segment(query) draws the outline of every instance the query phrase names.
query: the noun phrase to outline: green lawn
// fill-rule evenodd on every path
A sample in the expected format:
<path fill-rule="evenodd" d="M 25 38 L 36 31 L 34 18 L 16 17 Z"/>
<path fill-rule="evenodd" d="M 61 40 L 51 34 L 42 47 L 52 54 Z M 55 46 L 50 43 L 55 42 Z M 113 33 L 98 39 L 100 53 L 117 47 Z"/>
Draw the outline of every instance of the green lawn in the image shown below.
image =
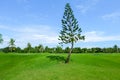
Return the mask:
<path fill-rule="evenodd" d="M 64 64 L 62 60 L 57 60 L 53 59 L 52 61 L 49 57 L 46 56 L 59 56 L 64 57 L 67 55 L 65 54 L 0 54 L 0 80 L 120 80 L 120 54 L 72 54 L 70 63 L 68 64 Z"/>

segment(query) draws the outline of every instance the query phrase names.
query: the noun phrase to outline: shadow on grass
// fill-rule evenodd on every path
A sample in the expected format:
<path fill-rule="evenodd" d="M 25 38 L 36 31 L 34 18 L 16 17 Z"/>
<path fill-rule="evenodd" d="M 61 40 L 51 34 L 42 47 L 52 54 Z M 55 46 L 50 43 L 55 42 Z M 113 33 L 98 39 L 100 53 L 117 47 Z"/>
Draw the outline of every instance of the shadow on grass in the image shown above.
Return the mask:
<path fill-rule="evenodd" d="M 52 61 L 65 62 L 65 57 L 61 56 L 55 56 L 51 55 L 46 57 L 48 58 Z"/>

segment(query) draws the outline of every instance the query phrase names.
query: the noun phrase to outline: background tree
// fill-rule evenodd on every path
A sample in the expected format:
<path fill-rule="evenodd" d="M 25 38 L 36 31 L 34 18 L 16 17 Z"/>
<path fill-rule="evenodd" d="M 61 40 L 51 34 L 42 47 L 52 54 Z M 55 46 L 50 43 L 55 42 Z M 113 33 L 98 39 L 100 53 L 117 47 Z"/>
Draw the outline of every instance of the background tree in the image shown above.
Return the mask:
<path fill-rule="evenodd" d="M 46 45 L 44 52 L 48 53 L 49 51 L 49 47 L 47 46 Z"/>
<path fill-rule="evenodd" d="M 11 52 L 10 51 L 9 47 L 6 47 L 2 49 L 2 52 L 7 53 Z"/>
<path fill-rule="evenodd" d="M 15 51 L 15 41 L 12 37 L 9 42 L 9 48 L 11 52 Z"/>
<path fill-rule="evenodd" d="M 18 46 L 15 50 L 15 52 L 20 53 L 22 52 L 22 49 L 19 47 Z"/>
<path fill-rule="evenodd" d="M 119 46 L 115 45 L 113 47 L 113 52 L 118 53 L 118 47 Z"/>
<path fill-rule="evenodd" d="M 41 54 L 44 50 L 44 48 L 42 44 L 39 44 L 38 49 L 38 50 Z"/>
<path fill-rule="evenodd" d="M 44 46 L 41 44 L 37 45 L 39 46 L 35 46 L 34 51 L 34 52 L 39 53 L 43 53 L 44 51 Z"/>
<path fill-rule="evenodd" d="M 56 53 L 63 53 L 63 51 L 62 47 L 58 46 L 56 48 Z"/>
<path fill-rule="evenodd" d="M 75 49 L 74 47 L 72 52 L 75 53 L 81 53 L 82 51 L 80 47 L 76 47 Z"/>
<path fill-rule="evenodd" d="M 82 53 L 89 53 L 87 51 L 89 50 L 86 48 L 82 48 Z"/>
<path fill-rule="evenodd" d="M 59 39 L 61 42 L 62 45 L 63 43 L 66 44 L 70 43 L 71 45 L 71 47 L 68 55 L 66 59 L 65 63 L 69 63 L 71 53 L 75 42 L 77 42 L 79 40 L 84 40 L 84 36 L 81 36 L 81 32 L 82 32 L 81 28 L 79 28 L 78 22 L 75 17 L 74 18 L 73 12 L 69 4 L 68 2 L 65 7 L 65 11 L 63 17 L 62 21 L 61 19 L 62 23 L 62 31 L 61 29 Z"/>
<path fill-rule="evenodd" d="M 27 48 L 26 49 L 28 53 L 30 53 L 32 49 L 31 43 L 27 43 Z"/>
<path fill-rule="evenodd" d="M 64 53 L 69 53 L 70 49 L 71 48 L 67 47 L 64 49 Z"/>
<path fill-rule="evenodd" d="M 0 43 L 2 43 L 3 42 L 2 35 L 1 33 L 0 35 Z"/>

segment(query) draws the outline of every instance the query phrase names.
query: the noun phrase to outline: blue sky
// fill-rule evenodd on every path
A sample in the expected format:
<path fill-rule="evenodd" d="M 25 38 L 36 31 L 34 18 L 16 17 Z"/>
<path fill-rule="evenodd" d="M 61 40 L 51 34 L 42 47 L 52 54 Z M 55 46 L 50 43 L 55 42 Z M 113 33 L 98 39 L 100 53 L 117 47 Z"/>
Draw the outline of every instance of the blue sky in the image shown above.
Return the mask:
<path fill-rule="evenodd" d="M 54 47 L 58 45 L 58 36 L 61 29 L 62 29 L 61 24 L 61 20 L 64 12 L 64 8 L 66 3 L 70 3 L 72 9 L 73 9 L 75 17 L 76 17 L 82 30 L 82 34 L 86 36 L 86 40 L 84 41 L 80 41 L 74 45 L 76 46 L 74 47 L 112 47 L 116 43 L 119 47 L 120 45 L 120 0 L 0 0 L 0 32 L 3 36 L 4 41 L 3 44 L 0 44 L 0 47 L 4 47 L 8 46 L 8 41 L 9 43 L 10 38 L 12 38 L 16 40 L 15 45 L 21 47 L 26 47 L 27 43 L 29 42 L 34 46 L 39 45 L 37 44 L 42 44 L 46 46 Z"/>

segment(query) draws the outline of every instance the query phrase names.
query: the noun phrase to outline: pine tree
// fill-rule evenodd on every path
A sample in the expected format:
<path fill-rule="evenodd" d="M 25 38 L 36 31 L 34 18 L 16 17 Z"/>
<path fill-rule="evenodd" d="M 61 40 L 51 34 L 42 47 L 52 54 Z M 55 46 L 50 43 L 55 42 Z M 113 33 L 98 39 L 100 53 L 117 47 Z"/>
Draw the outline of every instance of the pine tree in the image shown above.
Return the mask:
<path fill-rule="evenodd" d="M 61 41 L 60 44 L 64 44 L 62 43 L 66 44 L 70 43 L 71 45 L 71 47 L 67 57 L 65 63 L 69 63 L 70 58 L 71 54 L 74 44 L 75 43 L 79 40 L 83 40 L 86 38 L 83 36 L 81 36 L 81 32 L 82 32 L 81 28 L 79 28 L 78 21 L 77 20 L 74 16 L 73 12 L 70 5 L 69 4 L 68 2 L 65 7 L 65 11 L 63 17 L 62 21 L 61 19 L 62 23 L 62 30 L 60 31 L 59 40 Z"/>

